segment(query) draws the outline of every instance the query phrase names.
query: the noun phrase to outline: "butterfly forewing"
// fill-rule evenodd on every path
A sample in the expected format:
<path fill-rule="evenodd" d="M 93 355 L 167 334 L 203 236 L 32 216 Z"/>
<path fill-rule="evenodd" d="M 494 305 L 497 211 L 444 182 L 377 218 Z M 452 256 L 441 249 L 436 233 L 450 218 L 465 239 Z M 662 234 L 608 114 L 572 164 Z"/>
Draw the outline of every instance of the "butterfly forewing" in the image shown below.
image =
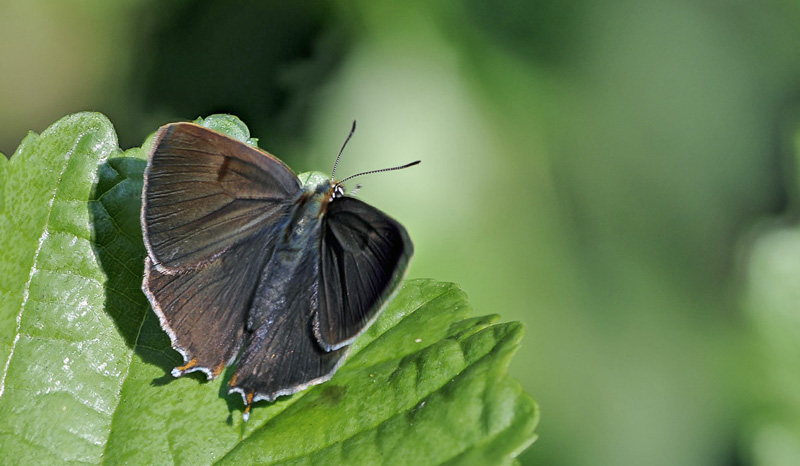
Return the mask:
<path fill-rule="evenodd" d="M 323 220 L 319 282 L 319 298 L 315 326 L 315 334 L 320 344 L 327 349 L 336 349 L 351 343 L 374 318 L 402 279 L 413 252 L 413 246 L 405 229 L 398 223 L 376 208 L 351 197 L 342 197 L 332 201 Z"/>
<path fill-rule="evenodd" d="M 177 123 L 163 126 L 155 136 L 154 147 L 146 173 L 142 215 L 147 248 L 152 261 L 159 270 L 170 273 L 204 264 L 235 244 L 242 241 L 277 219 L 283 219 L 300 190 L 300 184 L 295 174 L 281 161 L 244 143 L 192 123 Z"/>

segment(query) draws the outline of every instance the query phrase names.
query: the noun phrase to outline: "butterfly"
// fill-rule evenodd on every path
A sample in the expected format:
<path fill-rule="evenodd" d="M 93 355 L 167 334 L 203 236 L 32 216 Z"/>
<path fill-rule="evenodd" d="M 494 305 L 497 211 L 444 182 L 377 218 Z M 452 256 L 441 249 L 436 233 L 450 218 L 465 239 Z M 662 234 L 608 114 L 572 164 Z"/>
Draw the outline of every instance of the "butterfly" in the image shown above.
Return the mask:
<path fill-rule="evenodd" d="M 294 393 L 330 379 L 345 358 L 350 344 L 372 323 L 402 281 L 414 248 L 405 227 L 379 210 L 345 193 L 342 183 L 358 175 L 405 168 L 419 163 L 361 173 L 336 182 L 333 177 L 341 154 L 355 130 L 355 122 L 336 160 L 331 178 L 316 172 L 302 181 L 285 163 L 267 152 L 197 124 L 181 122 L 164 125 L 157 131 L 144 176 L 141 219 L 147 255 L 142 287 L 174 349 L 183 356 L 184 364 L 171 370 L 174 377 L 201 370 L 211 380 L 219 376 L 228 365 L 236 364 L 229 385 L 229 393 L 240 393 L 245 405 L 243 417 L 247 421 L 252 403 Z"/>

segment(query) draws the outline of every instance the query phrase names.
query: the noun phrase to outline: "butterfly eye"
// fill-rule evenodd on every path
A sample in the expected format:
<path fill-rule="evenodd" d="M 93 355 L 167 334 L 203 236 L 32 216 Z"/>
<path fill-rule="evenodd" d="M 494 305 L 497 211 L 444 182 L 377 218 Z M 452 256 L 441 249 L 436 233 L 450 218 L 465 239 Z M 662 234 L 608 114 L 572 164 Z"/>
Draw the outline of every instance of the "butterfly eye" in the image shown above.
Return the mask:
<path fill-rule="evenodd" d="M 345 193 L 344 187 L 340 184 L 336 184 L 333 188 L 333 194 L 332 199 L 343 197 Z"/>

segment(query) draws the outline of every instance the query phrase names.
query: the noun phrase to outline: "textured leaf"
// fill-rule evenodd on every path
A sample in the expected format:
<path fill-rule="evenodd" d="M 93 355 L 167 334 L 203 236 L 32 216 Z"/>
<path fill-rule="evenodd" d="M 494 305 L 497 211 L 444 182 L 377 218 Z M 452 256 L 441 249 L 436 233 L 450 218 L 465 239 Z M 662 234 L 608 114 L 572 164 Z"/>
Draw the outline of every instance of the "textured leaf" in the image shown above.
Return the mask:
<path fill-rule="evenodd" d="M 408 280 L 375 324 L 354 343 L 350 357 L 331 381 L 273 403 L 256 403 L 249 422 L 243 424 L 241 397 L 225 393 L 230 372 L 210 383 L 200 374 L 173 380 L 169 370 L 181 362 L 140 290 L 144 256 L 139 219 L 141 187 L 147 146 L 121 153 L 111 124 L 100 114 L 83 113 L 64 118 L 40 135 L 30 134 L 10 160 L 0 159 L 0 374 L 0 456 L 3 464 L 439 464 L 507 464 L 533 440 L 537 414 L 534 402 L 505 371 L 523 335 L 520 323 L 493 324 L 495 317 L 471 318 L 465 295 L 456 285 L 428 280 Z M 252 144 L 247 128 L 236 118 L 212 116 L 204 122 Z"/>

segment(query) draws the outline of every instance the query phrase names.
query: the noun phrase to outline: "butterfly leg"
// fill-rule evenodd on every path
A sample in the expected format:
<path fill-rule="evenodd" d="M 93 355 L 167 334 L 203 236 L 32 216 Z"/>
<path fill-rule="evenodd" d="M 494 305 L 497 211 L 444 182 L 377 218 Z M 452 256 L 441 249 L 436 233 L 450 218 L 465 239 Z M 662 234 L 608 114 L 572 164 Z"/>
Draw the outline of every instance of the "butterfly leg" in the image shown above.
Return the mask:
<path fill-rule="evenodd" d="M 243 419 L 246 423 L 249 419 L 249 417 L 252 404 L 254 395 L 254 391 L 250 391 L 246 396 L 245 398 L 246 400 L 246 404 L 245 408 L 243 412 Z"/>
<path fill-rule="evenodd" d="M 172 373 L 173 377 L 179 377 L 191 369 L 197 366 L 198 362 L 197 358 L 193 358 L 183 365 L 173 368 Z"/>

